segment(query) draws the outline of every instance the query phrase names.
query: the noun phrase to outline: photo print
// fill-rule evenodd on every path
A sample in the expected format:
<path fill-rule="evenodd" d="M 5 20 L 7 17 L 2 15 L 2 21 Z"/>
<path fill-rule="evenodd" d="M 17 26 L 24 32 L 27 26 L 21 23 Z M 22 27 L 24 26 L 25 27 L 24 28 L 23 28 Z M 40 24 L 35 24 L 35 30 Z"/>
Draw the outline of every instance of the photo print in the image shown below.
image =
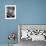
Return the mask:
<path fill-rule="evenodd" d="M 16 19 L 16 5 L 5 5 L 5 19 Z"/>

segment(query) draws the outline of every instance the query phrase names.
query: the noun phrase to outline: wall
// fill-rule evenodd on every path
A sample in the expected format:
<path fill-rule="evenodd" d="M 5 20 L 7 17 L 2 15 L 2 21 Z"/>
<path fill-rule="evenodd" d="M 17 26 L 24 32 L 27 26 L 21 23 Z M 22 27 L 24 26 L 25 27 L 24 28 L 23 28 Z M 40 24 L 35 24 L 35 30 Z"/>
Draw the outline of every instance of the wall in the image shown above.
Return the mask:
<path fill-rule="evenodd" d="M 17 28 L 17 24 L 46 24 L 46 0 L 0 0 L 0 44 L 7 44 L 8 42 L 7 35 L 8 37 L 9 32 L 16 32 L 16 35 L 18 31 Z M 17 16 L 16 20 L 6 20 L 5 17 L 5 5 L 7 5 L 8 4 L 13 4 L 14 5 L 15 3 L 16 7 L 16 18 Z M 16 38 L 16 44 L 18 42 Z"/>

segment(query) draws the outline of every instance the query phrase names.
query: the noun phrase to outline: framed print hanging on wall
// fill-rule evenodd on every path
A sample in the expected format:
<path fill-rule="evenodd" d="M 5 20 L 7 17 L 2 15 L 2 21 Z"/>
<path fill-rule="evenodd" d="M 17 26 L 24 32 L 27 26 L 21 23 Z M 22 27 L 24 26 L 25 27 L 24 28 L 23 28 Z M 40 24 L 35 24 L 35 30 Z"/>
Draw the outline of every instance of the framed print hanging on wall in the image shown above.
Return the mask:
<path fill-rule="evenodd" d="M 5 19 L 16 19 L 16 5 L 5 5 Z"/>

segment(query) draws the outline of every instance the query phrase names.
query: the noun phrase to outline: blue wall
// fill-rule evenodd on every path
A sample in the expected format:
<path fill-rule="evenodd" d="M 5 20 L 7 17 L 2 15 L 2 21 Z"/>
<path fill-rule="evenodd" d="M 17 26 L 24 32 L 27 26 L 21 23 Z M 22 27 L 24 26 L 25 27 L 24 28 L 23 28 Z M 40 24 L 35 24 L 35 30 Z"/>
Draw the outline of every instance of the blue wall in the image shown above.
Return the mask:
<path fill-rule="evenodd" d="M 46 0 L 0 0 L 0 45 L 2 43 L 6 43 L 7 45 L 8 41 L 7 37 L 9 33 L 10 32 L 16 32 L 16 35 L 18 31 L 17 28 L 17 24 L 46 24 Z M 5 17 L 5 5 L 7 5 L 8 4 L 12 5 L 10 4 L 15 5 L 16 5 L 16 18 L 17 16 L 16 20 L 6 20 Z M 16 38 L 16 42 L 17 44 L 17 40 Z"/>

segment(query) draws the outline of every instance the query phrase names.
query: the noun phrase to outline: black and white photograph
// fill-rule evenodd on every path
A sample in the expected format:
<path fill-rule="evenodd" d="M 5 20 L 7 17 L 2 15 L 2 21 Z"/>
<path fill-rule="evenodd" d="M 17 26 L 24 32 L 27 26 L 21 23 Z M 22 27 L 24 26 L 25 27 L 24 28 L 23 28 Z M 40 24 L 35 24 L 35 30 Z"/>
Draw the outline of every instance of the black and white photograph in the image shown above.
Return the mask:
<path fill-rule="evenodd" d="M 5 19 L 16 19 L 16 5 L 5 5 Z"/>
<path fill-rule="evenodd" d="M 31 24 L 33 25 L 29 24 L 19 24 L 18 27 L 18 41 L 20 46 L 31 46 L 33 43 L 33 46 L 34 46 L 34 44 L 38 45 L 36 44 L 40 45 L 40 43 L 43 45 L 42 43 L 46 42 L 46 25 L 35 25 Z"/>

